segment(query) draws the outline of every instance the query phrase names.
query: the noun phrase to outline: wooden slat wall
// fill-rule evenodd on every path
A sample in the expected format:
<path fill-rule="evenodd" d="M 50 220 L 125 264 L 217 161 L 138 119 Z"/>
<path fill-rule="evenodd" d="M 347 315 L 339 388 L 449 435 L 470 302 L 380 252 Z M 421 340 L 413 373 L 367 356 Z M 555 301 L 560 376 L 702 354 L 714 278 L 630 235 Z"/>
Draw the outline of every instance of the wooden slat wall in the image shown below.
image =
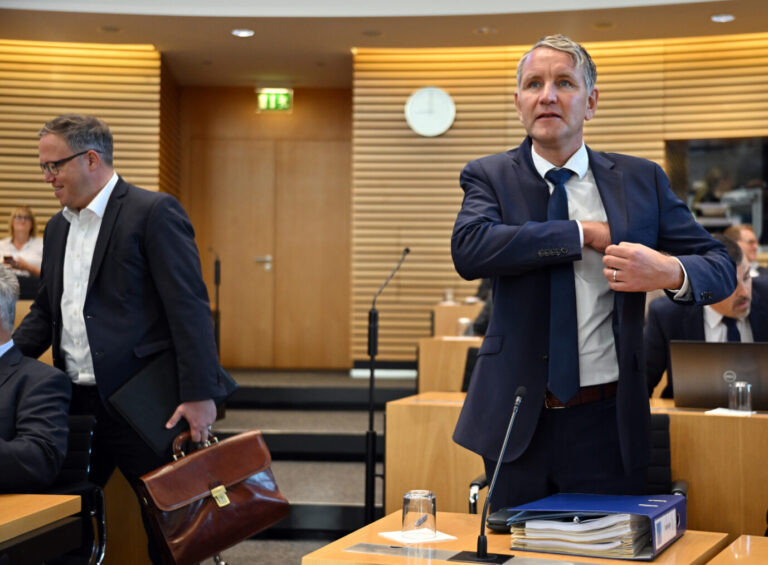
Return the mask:
<path fill-rule="evenodd" d="M 97 115 L 108 123 L 115 138 L 115 166 L 119 173 L 132 183 L 154 190 L 158 189 L 160 109 L 160 55 L 151 45 L 115 45 L 17 41 L 0 39 L 0 236 L 7 235 L 7 217 L 18 204 L 29 204 L 37 216 L 39 228 L 43 228 L 48 219 L 60 209 L 60 205 L 43 179 L 38 166 L 37 133 L 45 122 L 61 113 L 74 112 Z"/>
<path fill-rule="evenodd" d="M 516 62 L 529 46 L 513 46 L 497 48 L 451 49 L 357 49 L 354 58 L 353 113 L 352 271 L 352 360 L 367 358 L 367 314 L 374 293 L 396 262 L 404 246 L 412 250 L 403 267 L 376 303 L 380 312 L 379 359 L 414 361 L 417 339 L 430 333 L 430 309 L 450 286 L 458 300 L 473 293 L 478 283 L 460 280 L 450 259 L 450 232 L 463 195 L 457 183 L 460 170 L 469 159 L 518 146 L 524 134 L 514 108 Z M 585 139 L 592 149 L 628 153 L 664 163 L 665 139 L 768 136 L 768 34 L 743 35 L 585 44 L 597 64 L 600 95 L 596 118 L 585 127 Z M 439 138 L 422 138 L 410 131 L 403 116 L 403 106 L 412 92 L 422 86 L 439 86 L 451 94 L 457 106 L 454 126 Z"/>

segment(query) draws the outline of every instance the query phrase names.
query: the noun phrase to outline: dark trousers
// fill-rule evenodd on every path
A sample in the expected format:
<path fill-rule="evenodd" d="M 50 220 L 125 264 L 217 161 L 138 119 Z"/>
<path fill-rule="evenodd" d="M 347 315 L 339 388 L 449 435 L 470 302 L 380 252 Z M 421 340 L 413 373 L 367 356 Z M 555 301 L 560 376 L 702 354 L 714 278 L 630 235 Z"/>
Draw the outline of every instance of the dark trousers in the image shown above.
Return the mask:
<path fill-rule="evenodd" d="M 73 414 L 89 414 L 95 416 L 96 420 L 92 452 L 90 477 L 92 482 L 102 487 L 106 485 L 115 468 L 119 468 L 129 483 L 135 490 L 139 479 L 142 475 L 172 460 L 170 452 L 164 457 L 159 456 L 117 415 L 106 410 L 95 386 L 74 385 L 70 411 Z M 162 563 L 161 554 L 144 512 L 144 507 L 139 500 L 142 511 L 142 518 L 148 539 L 148 551 L 151 561 L 157 565 Z"/>
<path fill-rule="evenodd" d="M 526 450 L 517 460 L 501 465 L 490 505 L 491 511 L 522 504 L 553 494 L 562 493 L 645 494 L 647 472 L 646 468 L 634 470 L 628 474 L 624 470 L 620 452 L 616 415 L 616 398 L 609 399 L 570 408 L 554 409 L 543 408 L 531 442 Z M 483 457 L 487 476 L 490 483 L 497 462 Z"/>

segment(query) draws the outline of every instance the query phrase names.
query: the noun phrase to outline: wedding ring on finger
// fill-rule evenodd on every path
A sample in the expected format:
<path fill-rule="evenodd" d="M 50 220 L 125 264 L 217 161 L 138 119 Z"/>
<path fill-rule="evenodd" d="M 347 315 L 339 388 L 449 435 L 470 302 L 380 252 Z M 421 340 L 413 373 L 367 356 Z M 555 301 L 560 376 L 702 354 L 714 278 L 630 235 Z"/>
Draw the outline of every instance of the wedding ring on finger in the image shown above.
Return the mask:
<path fill-rule="evenodd" d="M 612 277 L 614 282 L 617 282 L 617 269 L 613 269 L 613 277 Z"/>

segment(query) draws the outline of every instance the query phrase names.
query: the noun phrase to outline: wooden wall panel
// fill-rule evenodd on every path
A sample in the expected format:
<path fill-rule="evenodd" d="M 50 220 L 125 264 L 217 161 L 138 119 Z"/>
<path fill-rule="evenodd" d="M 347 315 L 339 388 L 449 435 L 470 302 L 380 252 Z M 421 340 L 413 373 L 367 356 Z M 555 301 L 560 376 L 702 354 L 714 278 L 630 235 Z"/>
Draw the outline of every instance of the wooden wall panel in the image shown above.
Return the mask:
<path fill-rule="evenodd" d="M 401 271 L 379 299 L 380 321 L 379 358 L 391 360 L 414 361 L 418 338 L 430 335 L 429 312 L 448 286 L 454 289 L 458 300 L 474 292 L 478 282 L 462 281 L 454 271 L 450 256 L 450 233 L 462 196 L 457 177 L 467 160 L 516 147 L 525 135 L 514 110 L 516 63 L 529 45 L 492 48 L 430 49 L 358 49 L 354 56 L 352 194 L 352 324 L 351 359 L 365 359 L 367 347 L 367 315 L 371 297 L 396 262 L 404 246 L 412 249 Z M 666 139 L 768 136 L 768 33 L 726 36 L 594 43 L 585 44 L 597 65 L 600 94 L 596 117 L 585 126 L 585 139 L 592 149 L 628 153 L 664 164 Z M 403 116 L 403 106 L 412 92 L 421 86 L 439 86 L 451 94 L 456 104 L 456 121 L 450 130 L 438 138 L 421 138 L 409 130 Z"/>
<path fill-rule="evenodd" d="M 133 183 L 156 191 L 158 187 L 160 111 L 160 56 L 151 45 L 119 45 L 62 43 L 0 40 L 0 236 L 7 235 L 7 218 L 16 205 L 26 204 L 32 207 L 41 229 L 50 217 L 60 209 L 60 205 L 43 179 L 39 169 L 37 152 L 38 132 L 45 122 L 62 113 L 73 112 L 93 114 L 105 120 L 115 136 L 115 165 L 120 174 Z"/>

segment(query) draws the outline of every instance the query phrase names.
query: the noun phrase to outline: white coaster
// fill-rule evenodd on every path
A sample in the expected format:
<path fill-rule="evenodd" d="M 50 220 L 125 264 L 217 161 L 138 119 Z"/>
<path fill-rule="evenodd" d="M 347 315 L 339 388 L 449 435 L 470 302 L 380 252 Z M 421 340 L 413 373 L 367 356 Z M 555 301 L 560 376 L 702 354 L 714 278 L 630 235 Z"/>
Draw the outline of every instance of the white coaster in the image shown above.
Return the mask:
<path fill-rule="evenodd" d="M 422 538 L 406 536 L 400 531 L 393 531 L 391 532 L 379 532 L 379 535 L 399 543 L 409 544 L 420 543 L 430 543 L 449 540 L 454 540 L 458 538 L 439 531 L 437 531 L 433 537 L 420 537 Z"/>

